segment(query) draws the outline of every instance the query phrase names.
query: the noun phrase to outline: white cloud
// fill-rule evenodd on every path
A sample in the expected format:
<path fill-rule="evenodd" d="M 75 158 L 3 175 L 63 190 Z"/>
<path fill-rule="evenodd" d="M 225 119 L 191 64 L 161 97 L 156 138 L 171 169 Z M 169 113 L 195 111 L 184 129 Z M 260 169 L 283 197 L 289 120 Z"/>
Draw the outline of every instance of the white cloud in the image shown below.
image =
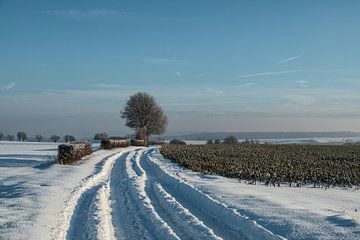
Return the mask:
<path fill-rule="evenodd" d="M 305 80 L 300 80 L 298 81 L 297 82 L 300 87 L 308 87 L 309 81 Z"/>
<path fill-rule="evenodd" d="M 263 76 L 278 75 L 292 73 L 300 72 L 302 70 L 298 69 L 296 70 L 290 70 L 282 71 L 266 72 L 254 73 L 250 74 L 246 74 L 235 76 L 238 78 L 245 78 L 256 77 Z"/>
<path fill-rule="evenodd" d="M 254 85 L 254 83 L 252 82 L 247 82 L 249 83 L 245 83 L 238 86 L 238 87 L 243 88 L 244 87 L 248 87 Z"/>
<path fill-rule="evenodd" d="M 7 91 L 12 89 L 15 88 L 16 84 L 17 83 L 14 82 L 10 83 L 0 88 L 3 89 L 1 90 Z"/>
<path fill-rule="evenodd" d="M 294 56 L 283 59 L 276 63 L 279 64 L 280 64 L 296 60 L 297 59 L 302 57 L 302 55 L 298 55 Z"/>

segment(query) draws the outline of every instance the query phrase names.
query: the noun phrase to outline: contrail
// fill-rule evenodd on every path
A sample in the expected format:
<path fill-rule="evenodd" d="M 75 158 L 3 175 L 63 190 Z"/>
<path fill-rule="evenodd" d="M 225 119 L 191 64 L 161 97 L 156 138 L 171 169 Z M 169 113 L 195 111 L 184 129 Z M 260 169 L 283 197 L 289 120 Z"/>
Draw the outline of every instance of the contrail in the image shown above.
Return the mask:
<path fill-rule="evenodd" d="M 301 71 L 302 70 L 299 69 L 295 70 L 280 71 L 272 72 L 265 72 L 249 74 L 239 75 L 235 77 L 239 78 L 243 78 L 254 77 L 262 76 L 277 75 L 291 73 L 293 73 Z"/>
<path fill-rule="evenodd" d="M 292 61 L 297 59 L 301 57 L 302 57 L 302 55 L 298 55 L 296 56 L 290 57 L 282 60 L 277 63 L 278 64 L 282 64 L 283 63 Z"/>

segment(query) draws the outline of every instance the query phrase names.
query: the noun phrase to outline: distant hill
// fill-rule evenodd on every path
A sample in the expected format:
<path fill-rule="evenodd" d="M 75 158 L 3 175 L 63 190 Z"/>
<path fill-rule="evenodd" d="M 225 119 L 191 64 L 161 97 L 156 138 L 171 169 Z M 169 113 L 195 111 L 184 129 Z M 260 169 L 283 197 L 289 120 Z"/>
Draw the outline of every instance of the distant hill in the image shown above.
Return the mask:
<path fill-rule="evenodd" d="M 351 132 L 341 131 L 339 132 L 229 132 L 199 133 L 182 135 L 174 136 L 166 136 L 165 139 L 173 139 L 175 138 L 187 140 L 200 140 L 219 139 L 223 139 L 227 136 L 232 135 L 240 139 L 283 139 L 306 138 L 341 138 L 360 137 L 360 133 L 356 132 Z"/>

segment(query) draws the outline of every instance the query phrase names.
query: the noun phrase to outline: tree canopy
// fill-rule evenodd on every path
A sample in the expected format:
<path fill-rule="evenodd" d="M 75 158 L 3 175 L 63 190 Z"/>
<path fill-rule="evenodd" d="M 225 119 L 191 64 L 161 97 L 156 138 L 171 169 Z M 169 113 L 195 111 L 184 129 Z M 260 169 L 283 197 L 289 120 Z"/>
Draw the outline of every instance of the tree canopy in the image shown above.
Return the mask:
<path fill-rule="evenodd" d="M 50 138 L 52 141 L 56 143 L 59 139 L 60 141 L 60 137 L 56 135 L 52 135 Z"/>
<path fill-rule="evenodd" d="M 76 141 L 76 138 L 74 136 L 70 135 L 65 135 L 64 137 L 64 141 L 67 143 Z"/>
<path fill-rule="evenodd" d="M 26 141 L 27 139 L 27 134 L 25 132 L 21 131 L 17 133 L 17 137 L 18 141 Z"/>
<path fill-rule="evenodd" d="M 108 137 L 107 133 L 103 132 L 99 133 L 96 133 L 94 137 L 94 140 L 104 140 L 109 139 L 109 135 Z"/>
<path fill-rule="evenodd" d="M 38 142 L 41 142 L 43 138 L 44 137 L 40 134 L 37 134 L 35 137 Z"/>
<path fill-rule="evenodd" d="M 161 134 L 165 132 L 167 124 L 167 118 L 164 113 L 160 106 L 155 101 L 154 97 L 144 92 L 140 92 L 131 96 L 125 105 L 123 110 L 121 112 L 122 119 L 126 119 L 126 126 L 135 130 L 137 137 L 144 140 L 147 147 L 149 140 L 150 134 Z"/>
<path fill-rule="evenodd" d="M 224 139 L 224 144 L 238 144 L 238 139 L 234 136 L 229 136 Z"/>

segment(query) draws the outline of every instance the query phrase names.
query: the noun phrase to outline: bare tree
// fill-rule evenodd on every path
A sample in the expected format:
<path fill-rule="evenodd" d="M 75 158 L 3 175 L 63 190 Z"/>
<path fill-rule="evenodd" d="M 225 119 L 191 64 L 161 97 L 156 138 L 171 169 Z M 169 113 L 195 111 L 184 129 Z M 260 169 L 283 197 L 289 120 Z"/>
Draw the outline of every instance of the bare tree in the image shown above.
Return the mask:
<path fill-rule="evenodd" d="M 0 142 L 2 140 L 4 136 L 3 133 L 0 132 Z"/>
<path fill-rule="evenodd" d="M 35 137 L 35 139 L 39 142 L 41 142 L 43 138 L 44 137 L 40 134 L 37 134 Z"/>
<path fill-rule="evenodd" d="M 67 143 L 76 141 L 76 138 L 74 136 L 70 135 L 65 135 L 64 137 L 64 141 Z"/>
<path fill-rule="evenodd" d="M 7 135 L 6 138 L 8 141 L 14 141 L 15 139 L 16 138 L 12 135 Z"/>
<path fill-rule="evenodd" d="M 226 144 L 238 144 L 238 139 L 236 137 L 232 136 L 229 136 L 225 138 L 223 143 Z"/>
<path fill-rule="evenodd" d="M 50 138 L 55 144 L 60 138 L 60 137 L 56 135 L 52 135 Z"/>
<path fill-rule="evenodd" d="M 109 139 L 109 136 L 105 133 L 96 133 L 94 137 L 94 140 L 104 140 Z"/>
<path fill-rule="evenodd" d="M 122 118 L 126 119 L 126 126 L 135 130 L 137 137 L 144 140 L 146 146 L 148 146 L 149 140 L 149 136 L 152 134 L 161 134 L 165 132 L 167 124 L 167 118 L 164 113 L 160 106 L 156 103 L 154 97 L 146 93 L 140 92 L 131 96 L 125 105 L 121 113 Z"/>
<path fill-rule="evenodd" d="M 27 134 L 25 132 L 21 131 L 17 133 L 17 137 L 18 141 L 26 141 L 27 139 Z"/>

